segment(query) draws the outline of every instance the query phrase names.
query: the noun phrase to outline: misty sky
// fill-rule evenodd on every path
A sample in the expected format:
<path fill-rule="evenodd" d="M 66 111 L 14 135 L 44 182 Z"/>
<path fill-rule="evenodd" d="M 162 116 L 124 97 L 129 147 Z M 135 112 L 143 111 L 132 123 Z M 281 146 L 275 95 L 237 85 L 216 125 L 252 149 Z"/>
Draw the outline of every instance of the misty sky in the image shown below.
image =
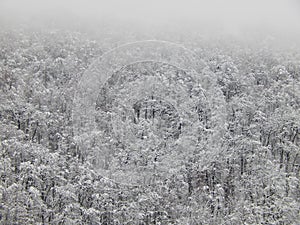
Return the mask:
<path fill-rule="evenodd" d="M 238 32 L 242 29 L 248 28 L 255 29 L 263 29 L 296 34 L 300 34 L 300 1 L 296 0 L 146 0 L 84 0 L 78 0 L 74 1 L 70 0 L 0 0 L 0 19 L 2 23 L 14 21 L 19 22 L 30 21 L 30 19 L 44 18 L 62 18 L 66 19 L 70 18 L 87 19 L 91 21 L 99 21 L 105 19 L 112 19 L 125 22 L 132 22 L 146 25 L 153 24 L 192 24 L 202 26 L 221 28 L 230 32 Z"/>

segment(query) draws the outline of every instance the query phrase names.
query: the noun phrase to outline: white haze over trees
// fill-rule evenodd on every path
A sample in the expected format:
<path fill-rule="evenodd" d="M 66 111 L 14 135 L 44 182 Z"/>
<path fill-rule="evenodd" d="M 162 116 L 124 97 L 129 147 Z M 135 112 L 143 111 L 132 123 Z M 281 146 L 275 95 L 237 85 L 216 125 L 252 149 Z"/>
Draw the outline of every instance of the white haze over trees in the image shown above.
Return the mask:
<path fill-rule="evenodd" d="M 296 0 L 229 0 L 225 1 L 219 0 L 154 0 L 150 1 L 142 0 L 129 0 L 125 1 L 117 0 L 104 1 L 90 0 L 86 1 L 80 0 L 73 1 L 69 0 L 56 0 L 52 1 L 42 0 L 1 0 L 0 5 L 1 21 L 32 22 L 38 20 L 42 20 L 46 18 L 54 20 L 58 18 L 63 21 L 75 22 L 86 18 L 91 23 L 109 19 L 116 20 L 119 22 L 139 24 L 142 26 L 149 24 L 156 25 L 177 25 L 179 28 L 185 25 L 191 26 L 195 29 L 204 28 L 216 29 L 219 32 L 224 32 L 238 34 L 248 30 L 253 31 L 257 30 L 267 32 L 283 32 L 287 35 L 299 35 L 300 29 L 300 3 Z"/>
<path fill-rule="evenodd" d="M 188 224 L 192 225 L 239 224 L 299 224 L 300 214 L 300 2 L 296 0 L 123 0 L 0 0 L 0 224 Z"/>

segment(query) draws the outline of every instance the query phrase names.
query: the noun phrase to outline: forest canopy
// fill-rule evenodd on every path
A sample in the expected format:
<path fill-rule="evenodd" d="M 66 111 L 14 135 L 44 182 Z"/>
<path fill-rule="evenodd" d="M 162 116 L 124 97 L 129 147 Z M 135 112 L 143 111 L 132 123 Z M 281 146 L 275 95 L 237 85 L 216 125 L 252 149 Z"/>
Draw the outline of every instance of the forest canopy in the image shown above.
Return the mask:
<path fill-rule="evenodd" d="M 95 17 L 90 9 L 97 3 L 76 2 L 71 8 L 70 1 L 40 4 L 33 0 L 27 4 L 1 0 L 0 31 L 0 224 L 252 224 L 298 224 L 300 220 L 300 57 L 297 37 L 298 33 L 294 12 L 296 5 L 274 1 L 273 8 L 264 18 L 277 18 L 261 26 L 257 25 L 269 6 L 270 1 L 261 1 L 260 13 L 254 9 L 258 1 L 245 4 L 251 7 L 245 11 L 236 1 L 230 0 L 227 6 L 219 0 L 204 6 L 213 11 L 221 17 L 213 20 L 203 14 L 198 20 L 210 22 L 198 22 L 190 8 L 198 4 L 162 3 L 157 20 L 138 21 L 140 14 L 133 14 L 131 19 L 127 15 L 138 2 L 131 1 L 123 7 L 124 13 L 119 9 L 113 10 L 117 1 L 105 6 L 110 17 Z M 222 7 L 230 12 L 258 12 L 257 20 L 243 20 L 239 14 L 227 17 Z M 162 19 L 168 7 L 176 13 L 172 14 L 174 19 L 167 22 Z M 152 16 L 157 5 L 153 3 L 147 13 Z M 258 30 L 245 29 L 247 23 Z M 14 12 L 17 18 L 8 18 L 10 12 Z M 66 13 L 66 20 L 59 16 L 60 12 Z M 191 11 L 191 18 L 181 19 Z M 182 5 L 181 17 L 176 12 Z M 270 26 L 280 21 L 279 27 Z M 147 5 L 140 8 L 141 15 Z M 17 14 L 24 7 L 25 12 Z M 121 14 L 114 17 L 113 12 Z M 45 10 L 49 13 L 41 16 Z"/>

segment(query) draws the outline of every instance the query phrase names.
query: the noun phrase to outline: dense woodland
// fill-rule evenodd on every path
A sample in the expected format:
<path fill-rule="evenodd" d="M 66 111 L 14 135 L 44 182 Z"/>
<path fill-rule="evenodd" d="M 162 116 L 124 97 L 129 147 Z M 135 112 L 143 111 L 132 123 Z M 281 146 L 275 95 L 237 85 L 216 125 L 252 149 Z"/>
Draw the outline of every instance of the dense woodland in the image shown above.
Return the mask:
<path fill-rule="evenodd" d="M 140 125 L 135 121 L 143 117 L 146 122 L 155 117 L 139 111 L 146 105 L 158 106 L 166 113 L 161 116 L 165 129 L 176 142 L 174 149 L 168 148 L 170 163 L 162 163 L 161 170 L 168 173 L 154 174 L 158 179 L 129 183 L 119 182 L 104 175 L 98 168 L 97 152 L 107 142 L 108 151 L 123 153 L 114 155 L 113 161 L 119 162 L 114 171 L 120 170 L 130 161 L 136 168 L 154 165 L 157 159 L 157 152 L 164 153 L 160 144 L 153 144 L 157 148 L 149 150 L 149 146 L 155 142 L 162 125 L 149 127 L 147 135 L 153 139 L 137 143 L 144 138 L 123 138 L 127 145 L 120 146 L 117 139 L 112 142 L 100 133 L 96 139 L 101 145 L 95 144 L 95 137 L 74 132 L 72 119 L 73 99 L 80 78 L 93 61 L 106 51 L 118 45 L 113 38 L 95 38 L 75 30 L 33 29 L 4 29 L 0 31 L 0 224 L 215 224 L 299 224 L 300 217 L 300 49 L 274 47 L 272 38 L 256 43 L 233 42 L 226 38 L 213 40 L 194 34 L 184 38 L 172 35 L 158 37 L 181 43 L 199 55 L 206 65 L 198 76 L 207 80 L 207 87 L 203 87 L 208 96 L 197 109 L 198 116 L 191 131 L 182 140 L 179 127 L 172 122 L 180 120 L 169 100 L 161 99 L 159 105 L 152 98 L 140 97 L 144 100 L 135 102 L 132 126 Z M 110 90 L 114 99 L 126 96 L 126 90 L 121 93 L 116 80 L 109 83 L 114 89 L 99 89 L 99 104 L 106 100 L 100 95 Z M 130 141 L 143 150 L 130 159 Z M 79 141 L 84 137 L 91 144 L 85 147 Z M 119 126 L 119 132 L 126 131 L 127 127 Z M 214 157 L 207 159 L 205 152 Z M 224 123 L 216 123 L 221 118 Z M 122 179 L 130 181 L 130 176 Z M 131 40 L 135 38 L 131 33 Z"/>

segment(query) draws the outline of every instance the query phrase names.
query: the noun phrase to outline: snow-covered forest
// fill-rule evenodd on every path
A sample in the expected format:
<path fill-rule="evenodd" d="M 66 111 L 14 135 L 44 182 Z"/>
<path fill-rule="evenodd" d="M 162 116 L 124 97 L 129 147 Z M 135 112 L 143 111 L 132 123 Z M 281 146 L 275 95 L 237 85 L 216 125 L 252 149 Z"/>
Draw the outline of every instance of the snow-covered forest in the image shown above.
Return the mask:
<path fill-rule="evenodd" d="M 281 36 L 260 34 L 240 36 L 232 33 L 223 35 L 195 29 L 131 26 L 115 22 L 110 24 L 106 21 L 85 27 L 87 21 L 61 23 L 45 21 L 17 24 L 2 20 L 0 34 L 0 224 L 233 224 L 300 224 L 300 46 L 296 39 L 285 39 Z"/>

